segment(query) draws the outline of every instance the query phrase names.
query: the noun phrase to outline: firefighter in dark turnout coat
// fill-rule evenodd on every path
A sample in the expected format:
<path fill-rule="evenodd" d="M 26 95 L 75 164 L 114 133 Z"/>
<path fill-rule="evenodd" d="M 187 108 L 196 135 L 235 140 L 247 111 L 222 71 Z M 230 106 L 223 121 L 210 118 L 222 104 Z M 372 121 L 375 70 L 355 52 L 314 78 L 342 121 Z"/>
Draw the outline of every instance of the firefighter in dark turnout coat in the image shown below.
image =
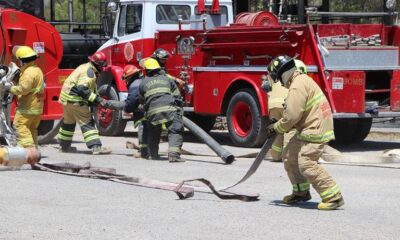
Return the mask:
<path fill-rule="evenodd" d="M 108 100 L 104 105 L 105 108 L 116 110 L 122 110 L 127 113 L 133 113 L 133 120 L 135 127 L 138 127 L 138 132 L 139 150 L 137 154 L 135 152 L 134 157 L 148 158 L 147 138 L 148 133 L 147 132 L 147 121 L 145 120 L 143 107 L 140 103 L 139 94 L 139 87 L 142 82 L 143 75 L 141 70 L 132 65 L 125 66 L 122 78 L 126 83 L 128 90 L 128 95 L 126 100 L 124 101 Z"/>
<path fill-rule="evenodd" d="M 182 143 L 182 134 L 183 128 L 182 111 L 180 111 L 178 106 L 182 106 L 182 99 L 174 80 L 160 73 L 162 69 L 156 60 L 149 58 L 144 61 L 144 67 L 147 75 L 143 80 L 139 87 L 139 93 L 144 102 L 145 116 L 148 122 L 148 147 L 151 160 L 152 159 L 159 159 L 158 151 L 162 126 L 164 124 L 168 131 L 168 142 L 169 146 L 168 153 L 168 158 L 170 162 L 183 162 L 184 160 L 180 158 Z"/>

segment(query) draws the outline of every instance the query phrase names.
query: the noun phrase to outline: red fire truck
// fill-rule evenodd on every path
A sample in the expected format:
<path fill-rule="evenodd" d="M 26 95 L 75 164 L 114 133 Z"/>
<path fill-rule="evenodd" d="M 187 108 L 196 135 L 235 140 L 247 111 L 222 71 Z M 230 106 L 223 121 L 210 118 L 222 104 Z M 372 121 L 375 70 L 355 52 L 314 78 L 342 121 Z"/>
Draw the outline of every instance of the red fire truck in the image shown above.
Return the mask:
<path fill-rule="evenodd" d="M 201 0 L 122 0 L 117 3 L 109 3 L 110 8 L 116 12 L 114 26 L 110 31 L 111 38 L 98 50 L 106 53 L 109 59 L 107 70 L 102 73 L 99 83 L 100 93 L 105 97 L 122 100 L 127 96 L 126 88 L 121 79 L 123 67 L 128 63 L 137 65 L 139 60 L 150 55 L 157 48 L 164 48 L 171 53 L 171 58 L 166 67 L 169 73 L 185 80 L 187 84 L 182 94 L 185 98 L 185 110 L 189 117 L 206 130 L 211 130 L 217 116 L 226 116 L 231 139 L 237 146 L 256 147 L 265 140 L 265 127 L 268 121 L 267 111 L 268 101 L 266 95 L 260 88 L 260 78 L 271 58 L 283 54 L 299 58 L 307 64 L 310 76 L 320 85 L 330 102 L 335 118 L 335 132 L 338 140 L 344 142 L 360 141 L 367 137 L 373 118 L 392 117 L 400 116 L 399 46 L 400 42 L 399 27 L 379 24 L 290 24 L 288 15 L 285 22 L 266 12 L 239 14 L 234 20 L 231 0 L 213 1 L 210 6 Z M 12 48 L 17 45 L 29 45 L 36 49 L 40 56 L 39 64 L 46 74 L 46 104 L 43 120 L 47 130 L 52 129 L 54 120 L 61 118 L 62 110 L 57 102 L 62 80 L 68 76 L 74 63 L 79 63 L 78 59 L 70 61 L 79 54 L 89 56 L 88 45 L 75 45 L 76 35 L 82 35 L 80 29 L 62 37 L 52 25 L 30 15 L 4 8 L 1 12 L 1 23 L 0 40 L 2 48 L 1 60 L 3 64 L 10 62 Z M 121 113 L 98 108 L 95 113 L 99 129 L 103 135 L 116 135 L 124 130 L 126 123 Z"/>
<path fill-rule="evenodd" d="M 281 23 L 273 14 L 265 12 L 255 13 L 243 13 L 233 18 L 231 0 L 213 1 L 211 5 L 207 5 L 201 0 L 122 0 L 117 4 L 111 3 L 110 8 L 116 11 L 115 23 L 111 39 L 99 49 L 109 55 L 108 70 L 103 73 L 101 94 L 110 98 L 123 100 L 126 96 L 126 86 L 121 82 L 122 69 L 127 63 L 137 65 L 142 58 L 149 57 L 156 48 L 163 48 L 169 51 L 172 55 L 166 67 L 169 73 L 185 80 L 187 84 L 184 94 L 185 98 L 185 111 L 195 122 L 207 130 L 211 130 L 217 116 L 226 116 L 230 137 L 235 145 L 249 147 L 259 146 L 265 139 L 265 127 L 268 121 L 267 110 L 268 101 L 266 95 L 260 88 L 261 83 L 260 76 L 265 73 L 266 66 L 273 57 L 284 54 L 301 59 L 307 64 L 309 75 L 321 86 L 329 101 L 335 116 L 335 131 L 338 141 L 345 142 L 362 141 L 369 133 L 373 118 L 392 117 L 400 117 L 400 73 L 399 60 L 400 30 L 398 26 L 387 26 L 380 24 L 321 24 L 317 25 Z M 101 133 L 108 135 L 118 134 L 126 127 L 120 113 L 97 108 L 97 119 Z"/>

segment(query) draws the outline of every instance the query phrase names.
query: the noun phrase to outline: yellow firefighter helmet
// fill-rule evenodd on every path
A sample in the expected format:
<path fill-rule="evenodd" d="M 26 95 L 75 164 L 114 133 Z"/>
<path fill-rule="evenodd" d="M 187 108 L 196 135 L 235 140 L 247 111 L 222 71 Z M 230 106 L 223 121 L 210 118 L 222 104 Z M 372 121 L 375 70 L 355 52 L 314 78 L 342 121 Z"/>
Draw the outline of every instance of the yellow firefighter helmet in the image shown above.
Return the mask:
<path fill-rule="evenodd" d="M 15 53 L 16 58 L 21 59 L 25 59 L 30 58 L 36 56 L 37 58 L 37 53 L 31 48 L 27 46 L 20 46 L 22 47 L 18 47 Z"/>

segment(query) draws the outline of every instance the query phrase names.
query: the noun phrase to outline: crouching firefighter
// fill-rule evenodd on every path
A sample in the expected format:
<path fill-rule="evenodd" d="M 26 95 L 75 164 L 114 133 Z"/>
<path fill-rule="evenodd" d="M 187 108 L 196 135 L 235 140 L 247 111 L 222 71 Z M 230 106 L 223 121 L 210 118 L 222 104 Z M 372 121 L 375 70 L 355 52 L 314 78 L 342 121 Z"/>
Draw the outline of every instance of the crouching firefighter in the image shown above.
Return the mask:
<path fill-rule="evenodd" d="M 97 93 L 96 79 L 99 73 L 106 64 L 106 58 L 105 54 L 101 52 L 98 52 L 89 57 L 89 62 L 81 65 L 76 68 L 64 82 L 60 95 L 60 102 L 63 106 L 63 122 L 58 134 L 58 138 L 61 152 L 67 152 L 76 151 L 71 146 L 72 141 L 76 124 L 76 121 L 80 125 L 84 140 L 88 148 L 92 150 L 92 154 L 96 155 L 101 154 L 107 154 L 111 153 L 111 150 L 107 148 L 103 148 L 100 140 L 98 131 L 95 126 L 95 123 L 90 110 L 90 106 L 95 106 L 106 102 Z"/>
<path fill-rule="evenodd" d="M 180 111 L 178 105 L 181 105 L 182 100 L 178 89 L 173 79 L 161 74 L 162 69 L 156 60 L 148 57 L 143 64 L 146 71 L 146 75 L 139 87 L 140 96 L 144 103 L 145 116 L 148 122 L 148 147 L 150 156 L 149 157 L 154 160 L 159 158 L 158 152 L 161 132 L 163 123 L 165 125 L 168 131 L 168 143 L 169 147 L 168 152 L 168 158 L 170 162 L 183 162 L 184 160 L 180 158 L 182 143 L 182 134 L 183 128 L 182 111 Z"/>
<path fill-rule="evenodd" d="M 282 118 L 268 130 L 283 134 L 289 131 L 294 127 L 297 131 L 296 136 L 291 138 L 283 153 L 284 166 L 293 187 L 293 193 L 283 198 L 283 202 L 287 204 L 293 204 L 300 201 L 307 201 L 311 199 L 310 191 L 310 183 L 319 194 L 323 201 L 318 204 L 318 209 L 323 210 L 334 210 L 345 204 L 339 188 L 335 181 L 323 167 L 318 164 L 318 160 L 322 154 L 324 147 L 329 141 L 334 139 L 332 112 L 328 101 L 319 86 L 308 76 L 299 71 L 296 67 L 294 59 L 287 56 L 279 56 L 271 61 L 268 67 L 269 75 L 275 82 L 281 81 L 282 85 L 289 89 Z"/>
<path fill-rule="evenodd" d="M 133 119 L 135 127 L 138 127 L 138 132 L 139 150 L 137 154 L 134 154 L 134 157 L 139 157 L 147 159 L 148 155 L 147 141 L 148 129 L 147 122 L 144 117 L 144 113 L 143 106 L 140 102 L 139 95 L 139 87 L 142 82 L 143 75 L 141 70 L 132 65 L 127 65 L 124 69 L 122 78 L 126 83 L 128 90 L 128 95 L 126 100 L 124 101 L 109 100 L 105 103 L 103 107 L 115 110 L 122 110 L 127 113 L 133 113 Z"/>
<path fill-rule="evenodd" d="M 11 86 L 11 83 L 7 82 L 5 86 L 6 91 L 9 90 L 13 94 L 17 96 L 17 106 L 13 124 L 17 134 L 17 144 L 25 148 L 38 147 L 37 133 L 37 129 L 40 123 L 41 117 L 43 111 L 44 93 L 45 84 L 42 71 L 35 63 L 35 61 L 38 57 L 37 53 L 29 47 L 25 46 L 16 48 L 15 57 L 20 61 L 21 71 L 18 83 L 16 86 Z"/>
<path fill-rule="evenodd" d="M 269 76 L 263 75 L 262 78 L 263 82 L 262 85 L 262 89 L 267 93 L 268 97 L 268 115 L 271 122 L 275 122 L 282 118 L 284 107 L 285 101 L 288 94 L 288 89 L 283 86 L 280 81 L 274 82 Z M 277 135 L 273 144 L 270 151 L 272 159 L 272 162 L 282 162 L 282 153 L 284 148 L 290 140 L 296 133 L 296 129 L 294 128 L 288 132 L 284 134 L 277 134 Z M 302 73 L 307 74 L 307 69 L 304 63 L 300 60 L 295 59 L 296 68 Z"/>

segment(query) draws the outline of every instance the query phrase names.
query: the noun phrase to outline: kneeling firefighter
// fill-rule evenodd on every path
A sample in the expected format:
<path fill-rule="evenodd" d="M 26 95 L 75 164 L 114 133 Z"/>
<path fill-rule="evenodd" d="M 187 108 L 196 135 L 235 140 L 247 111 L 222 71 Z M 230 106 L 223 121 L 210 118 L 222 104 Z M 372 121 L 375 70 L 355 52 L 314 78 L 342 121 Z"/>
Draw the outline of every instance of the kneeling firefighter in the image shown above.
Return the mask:
<path fill-rule="evenodd" d="M 288 89 L 283 86 L 280 81 L 274 82 L 269 76 L 263 75 L 262 78 L 263 82 L 262 85 L 262 89 L 267 93 L 268 97 L 268 114 L 271 121 L 272 122 L 276 121 L 282 118 L 284 107 L 285 101 L 288 94 Z M 294 128 L 288 132 L 284 134 L 277 134 L 277 135 L 273 144 L 270 151 L 273 162 L 282 162 L 282 152 L 284 148 L 292 137 L 296 134 L 296 129 Z M 307 69 L 305 64 L 300 60 L 295 59 L 296 69 L 304 74 L 307 74 Z"/>
<path fill-rule="evenodd" d="M 276 82 L 280 81 L 282 85 L 289 89 L 282 118 L 267 130 L 283 134 L 289 131 L 294 127 L 297 131 L 296 136 L 291 138 L 283 153 L 284 166 L 293 187 L 293 193 L 283 198 L 283 202 L 287 204 L 292 204 L 301 201 L 307 201 L 311 199 L 309 188 L 311 184 L 320 195 L 323 201 L 318 204 L 318 209 L 323 210 L 334 210 L 345 204 L 339 188 L 335 181 L 323 167 L 318 164 L 318 160 L 322 154 L 324 147 L 329 141 L 334 139 L 333 124 L 333 115 L 328 101 L 320 88 L 313 79 L 299 71 L 296 67 L 294 59 L 287 56 L 279 56 L 271 61 L 268 67 L 269 76 Z"/>
<path fill-rule="evenodd" d="M 111 150 L 107 148 L 103 148 L 100 140 L 98 131 L 95 126 L 95 123 L 90 110 L 90 106 L 95 106 L 99 104 L 104 104 L 105 100 L 100 97 L 97 93 L 96 79 L 99 73 L 106 64 L 106 55 L 102 52 L 98 52 L 89 57 L 89 62 L 81 65 L 76 68 L 64 82 L 60 95 L 60 102 L 63 106 L 63 122 L 59 131 L 58 138 L 61 147 L 60 152 L 67 152 L 76 151 L 71 146 L 72 141 L 76 124 L 77 121 L 80 126 L 87 147 L 92 150 L 92 154 L 107 154 L 111 153 Z"/>
<path fill-rule="evenodd" d="M 147 138 L 148 133 L 148 129 L 147 122 L 144 117 L 143 105 L 140 104 L 139 93 L 139 87 L 142 82 L 143 74 L 141 70 L 132 65 L 127 65 L 124 69 L 122 78 L 126 83 L 128 90 L 128 95 L 126 100 L 124 101 L 108 100 L 104 105 L 105 108 L 116 110 L 122 110 L 127 113 L 133 113 L 133 119 L 135 127 L 138 127 L 139 152 L 133 156 L 135 157 L 148 158 Z"/>
<path fill-rule="evenodd" d="M 168 131 L 168 143 L 169 147 L 168 152 L 168 158 L 170 162 L 183 162 L 184 160 L 180 158 L 182 143 L 182 134 L 183 128 L 182 111 L 178 110 L 182 103 L 182 98 L 174 80 L 160 73 L 162 69 L 156 60 L 149 58 L 144 61 L 144 67 L 147 75 L 143 80 L 139 87 L 140 96 L 144 103 L 145 116 L 148 122 L 148 146 L 150 157 L 152 160 L 159 159 L 158 151 L 162 126 L 164 123 Z"/>
<path fill-rule="evenodd" d="M 25 148 L 34 147 L 38 147 L 37 133 L 37 129 L 40 123 L 41 117 L 43 111 L 44 95 L 44 90 L 45 86 L 43 74 L 40 68 L 35 63 L 35 61 L 38 57 L 37 53 L 31 48 L 26 46 L 23 46 L 16 48 L 15 57 L 20 61 L 21 69 L 20 77 L 17 86 L 11 86 L 10 82 L 5 85 L 6 90 L 8 89 L 13 94 L 17 96 L 17 106 L 13 124 L 17 134 L 17 144 Z"/>

